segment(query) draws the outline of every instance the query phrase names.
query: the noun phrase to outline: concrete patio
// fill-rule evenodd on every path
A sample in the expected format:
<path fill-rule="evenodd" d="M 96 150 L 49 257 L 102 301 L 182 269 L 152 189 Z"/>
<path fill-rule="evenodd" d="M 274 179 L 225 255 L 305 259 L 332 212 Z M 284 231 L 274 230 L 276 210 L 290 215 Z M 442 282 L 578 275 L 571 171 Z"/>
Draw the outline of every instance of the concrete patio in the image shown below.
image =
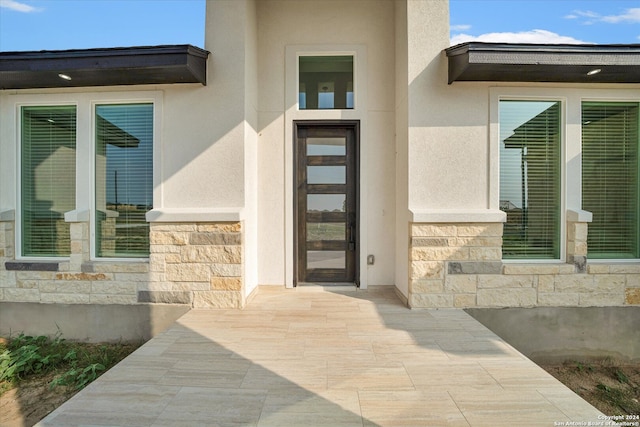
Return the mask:
<path fill-rule="evenodd" d="M 158 335 L 43 420 L 39 426 L 461 426 L 554 426 L 560 423 L 598 421 L 599 412 L 505 342 L 461 310 L 409 310 L 401 304 L 392 288 L 376 288 L 363 291 L 302 287 L 292 290 L 263 288 L 245 310 L 193 310 L 185 315 L 166 331 Z"/>

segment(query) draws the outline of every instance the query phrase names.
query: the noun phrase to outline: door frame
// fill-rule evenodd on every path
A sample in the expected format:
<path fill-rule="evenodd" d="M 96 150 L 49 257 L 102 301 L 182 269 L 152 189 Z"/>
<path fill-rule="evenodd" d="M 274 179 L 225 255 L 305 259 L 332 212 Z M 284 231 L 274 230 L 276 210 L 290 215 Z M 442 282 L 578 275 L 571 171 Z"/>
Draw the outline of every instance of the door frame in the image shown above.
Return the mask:
<path fill-rule="evenodd" d="M 299 156 L 297 140 L 299 127 L 336 127 L 351 128 L 354 133 L 354 158 L 353 162 L 355 169 L 355 180 L 353 189 L 355 201 L 355 241 L 354 268 L 354 285 L 360 288 L 360 259 L 361 237 L 361 230 L 360 175 L 360 120 L 292 120 L 293 174 L 293 186 L 292 190 L 293 202 L 293 287 L 298 286 L 299 263 L 298 248 L 299 228 L 297 177 Z"/>

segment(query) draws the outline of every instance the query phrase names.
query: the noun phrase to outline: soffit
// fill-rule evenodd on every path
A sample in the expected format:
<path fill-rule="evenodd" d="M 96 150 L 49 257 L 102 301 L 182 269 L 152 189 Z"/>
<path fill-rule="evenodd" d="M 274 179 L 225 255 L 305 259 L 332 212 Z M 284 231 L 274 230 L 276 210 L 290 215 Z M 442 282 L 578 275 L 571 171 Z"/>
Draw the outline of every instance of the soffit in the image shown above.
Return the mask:
<path fill-rule="evenodd" d="M 78 87 L 186 83 L 200 83 L 206 86 L 206 65 L 209 52 L 191 45 L 166 45 L 162 46 L 48 51 L 0 52 L 0 89 L 56 88 L 67 87 Z M 70 77 L 70 79 L 61 78 L 61 74 Z"/>
<path fill-rule="evenodd" d="M 588 83 L 640 83 L 640 44 L 618 45 L 562 45 L 540 44 L 517 44 L 469 42 L 451 47 L 445 50 L 448 60 L 448 84 L 458 81 L 537 82 Z M 590 71 L 600 69 L 598 73 L 589 75 Z"/>

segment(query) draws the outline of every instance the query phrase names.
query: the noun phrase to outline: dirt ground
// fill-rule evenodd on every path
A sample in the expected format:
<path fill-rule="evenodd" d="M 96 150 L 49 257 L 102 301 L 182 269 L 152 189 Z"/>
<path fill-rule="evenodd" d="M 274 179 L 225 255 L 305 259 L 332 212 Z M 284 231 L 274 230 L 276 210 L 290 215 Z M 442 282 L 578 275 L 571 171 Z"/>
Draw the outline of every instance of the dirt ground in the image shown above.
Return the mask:
<path fill-rule="evenodd" d="M 640 364 L 622 364 L 607 360 L 596 362 L 582 363 L 574 361 L 568 362 L 558 365 L 541 365 L 544 369 L 572 390 L 605 414 L 610 416 L 621 415 L 640 415 Z"/>
<path fill-rule="evenodd" d="M 630 365 L 621 365 L 608 361 L 587 363 L 569 362 L 559 365 L 542 365 L 543 368 L 601 411 L 607 415 L 640 414 L 640 364 Z M 6 392 L 0 396 L 0 427 L 31 427 L 75 394 L 76 390 L 61 386 L 50 391 L 48 384 L 53 377 L 49 376 L 34 380 L 21 382 L 19 387 Z"/>
<path fill-rule="evenodd" d="M 77 393 L 77 390 L 70 387 L 57 387 L 50 391 L 49 384 L 53 378 L 54 374 L 43 377 L 22 381 L 18 387 L 5 392 L 0 397 L 0 426 L 5 427 L 31 427 L 67 400 Z"/>

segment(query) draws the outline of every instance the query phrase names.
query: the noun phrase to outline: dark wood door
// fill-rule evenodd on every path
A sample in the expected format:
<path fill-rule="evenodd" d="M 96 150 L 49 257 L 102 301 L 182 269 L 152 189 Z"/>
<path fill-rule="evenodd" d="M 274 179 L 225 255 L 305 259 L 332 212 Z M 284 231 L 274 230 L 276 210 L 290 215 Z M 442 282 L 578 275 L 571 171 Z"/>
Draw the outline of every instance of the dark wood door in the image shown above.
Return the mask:
<path fill-rule="evenodd" d="M 296 283 L 313 282 L 356 283 L 358 271 L 358 146 L 359 127 L 357 122 L 295 122 L 294 140 L 296 164 L 295 172 L 296 264 Z"/>

